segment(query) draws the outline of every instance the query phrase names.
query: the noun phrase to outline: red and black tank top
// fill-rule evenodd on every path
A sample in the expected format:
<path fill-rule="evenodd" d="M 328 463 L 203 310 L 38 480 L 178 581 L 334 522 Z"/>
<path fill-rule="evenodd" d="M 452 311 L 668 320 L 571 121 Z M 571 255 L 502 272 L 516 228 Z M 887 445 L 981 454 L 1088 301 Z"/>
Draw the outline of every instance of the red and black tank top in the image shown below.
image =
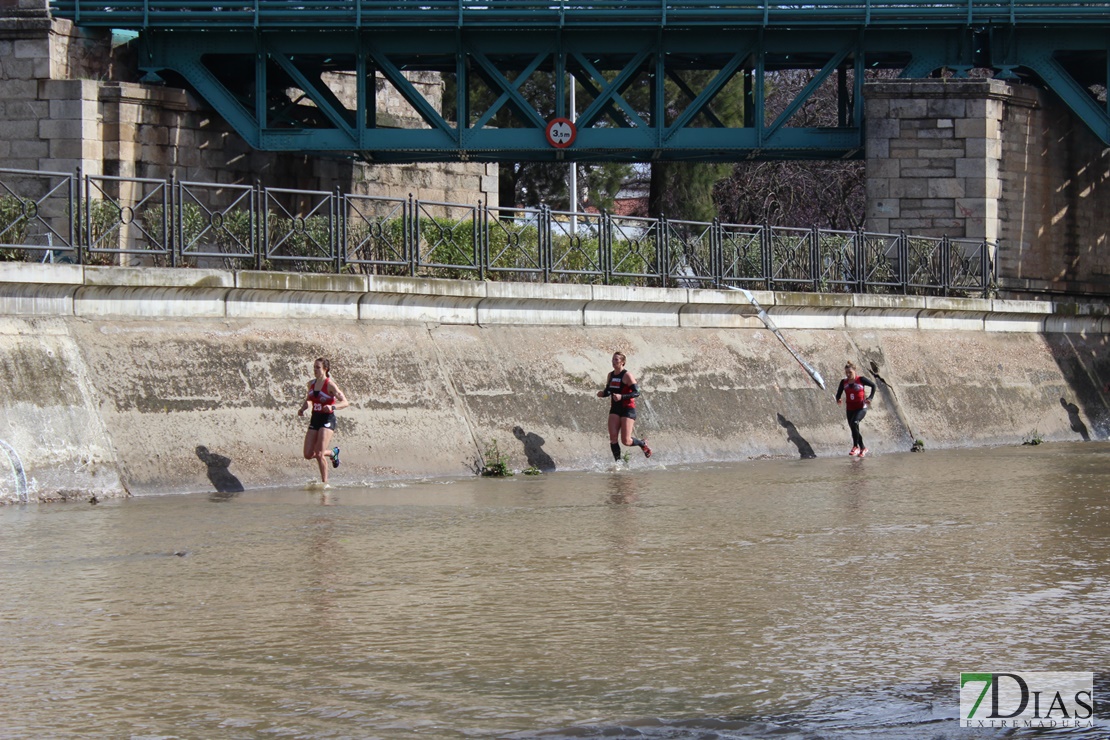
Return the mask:
<path fill-rule="evenodd" d="M 312 405 L 313 412 L 322 412 L 324 405 L 333 405 L 335 400 L 335 396 L 326 392 L 331 380 L 326 378 L 323 389 L 315 390 L 316 379 L 314 379 L 307 384 L 309 389 L 308 398 Z"/>
<path fill-rule="evenodd" d="M 846 408 L 849 410 L 859 410 L 867 407 L 866 391 L 866 387 L 860 383 L 858 377 L 852 380 L 845 379 L 842 382 L 846 398 Z"/>
<path fill-rule="evenodd" d="M 623 382 L 628 370 L 622 370 L 618 373 L 611 373 L 609 378 L 608 389 L 611 396 L 614 392 L 623 396 L 620 401 L 612 400 L 611 402 L 613 406 L 619 406 L 625 408 L 635 408 L 635 398 L 628 398 L 626 394 L 630 393 L 632 389 L 631 385 L 627 385 Z"/>

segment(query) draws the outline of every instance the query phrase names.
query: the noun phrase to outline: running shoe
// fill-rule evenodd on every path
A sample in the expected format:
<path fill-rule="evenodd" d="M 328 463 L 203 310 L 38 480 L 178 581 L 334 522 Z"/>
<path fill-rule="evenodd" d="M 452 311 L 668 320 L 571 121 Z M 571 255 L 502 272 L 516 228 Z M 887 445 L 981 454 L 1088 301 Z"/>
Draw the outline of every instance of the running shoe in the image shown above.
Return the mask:
<path fill-rule="evenodd" d="M 340 460 L 339 458 L 340 452 L 340 448 L 337 446 L 332 449 L 333 454 L 332 457 L 332 462 L 333 468 L 338 468 L 340 464 Z"/>
<path fill-rule="evenodd" d="M 648 445 L 645 438 L 643 441 L 643 445 L 642 449 L 646 458 L 650 458 L 653 454 L 651 449 Z"/>
<path fill-rule="evenodd" d="M 859 453 L 859 457 L 862 458 L 868 454 L 869 453 L 869 449 L 865 447 L 861 449 Z"/>
<path fill-rule="evenodd" d="M 856 456 L 860 454 L 860 449 L 857 445 L 852 447 L 849 453 L 850 456 Z"/>

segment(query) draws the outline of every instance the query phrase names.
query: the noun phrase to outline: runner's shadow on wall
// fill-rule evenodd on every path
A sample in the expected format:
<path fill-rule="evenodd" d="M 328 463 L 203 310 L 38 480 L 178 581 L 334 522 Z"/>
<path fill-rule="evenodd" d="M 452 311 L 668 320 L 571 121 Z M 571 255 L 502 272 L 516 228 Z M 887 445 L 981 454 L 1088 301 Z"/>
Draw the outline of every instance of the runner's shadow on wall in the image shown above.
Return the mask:
<path fill-rule="evenodd" d="M 1067 411 L 1072 431 L 1078 433 L 1084 441 L 1090 441 L 1090 434 L 1085 424 L 1081 419 L 1078 406 L 1074 403 L 1068 402 L 1065 397 L 1061 397 L 1060 402 L 1063 408 Z"/>
<path fill-rule="evenodd" d="M 521 426 L 514 426 L 513 433 L 515 437 L 522 442 L 529 466 L 544 472 L 556 471 L 556 465 L 553 459 L 541 448 L 545 442 L 544 438 L 534 433 L 526 433 Z"/>
<path fill-rule="evenodd" d="M 779 413 L 777 417 L 779 425 L 786 429 L 788 440 L 797 447 L 801 459 L 815 459 L 817 456 L 812 447 L 805 438 L 801 436 L 794 424 Z"/>
<path fill-rule="evenodd" d="M 200 445 L 196 447 L 196 455 L 207 467 L 207 476 L 217 492 L 209 498 L 215 501 L 221 501 L 231 499 L 235 494 L 245 491 L 244 487 L 234 474 L 230 473 L 229 469 L 232 459 L 210 452 L 206 446 Z"/>

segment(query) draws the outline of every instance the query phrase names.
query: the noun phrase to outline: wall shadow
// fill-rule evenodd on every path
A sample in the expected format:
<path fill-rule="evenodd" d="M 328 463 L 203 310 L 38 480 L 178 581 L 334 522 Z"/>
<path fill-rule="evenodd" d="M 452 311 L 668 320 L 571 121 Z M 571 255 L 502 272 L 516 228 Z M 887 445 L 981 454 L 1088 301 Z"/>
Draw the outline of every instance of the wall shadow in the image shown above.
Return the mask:
<path fill-rule="evenodd" d="M 1082 437 L 1083 441 L 1090 441 L 1091 438 L 1086 425 L 1082 420 L 1080 416 L 1079 407 L 1074 403 L 1069 402 L 1065 397 L 1061 397 L 1060 402 L 1062 406 L 1068 413 L 1071 429 Z"/>
<path fill-rule="evenodd" d="M 556 471 L 556 464 L 549 454 L 542 449 L 545 442 L 544 438 L 534 433 L 526 433 L 521 426 L 514 426 L 513 431 L 514 436 L 522 442 L 529 466 L 544 472 Z"/>
<path fill-rule="evenodd" d="M 810 444 L 798 431 L 794 424 L 779 413 L 777 417 L 779 425 L 786 429 L 788 440 L 797 447 L 801 459 L 815 459 L 817 456 Z"/>
<path fill-rule="evenodd" d="M 1045 340 L 1074 397 L 1072 401 L 1061 398 L 1061 404 L 1068 412 L 1072 430 L 1080 434 L 1084 440 L 1110 438 L 1110 335 L 1049 334 L 1045 336 Z M 1082 421 L 1084 416 L 1091 427 Z"/>
<path fill-rule="evenodd" d="M 209 499 L 216 501 L 228 500 L 237 494 L 245 490 L 241 482 L 229 470 L 232 459 L 210 452 L 206 446 L 198 445 L 196 449 L 196 456 L 207 466 L 207 475 L 216 492 Z"/>

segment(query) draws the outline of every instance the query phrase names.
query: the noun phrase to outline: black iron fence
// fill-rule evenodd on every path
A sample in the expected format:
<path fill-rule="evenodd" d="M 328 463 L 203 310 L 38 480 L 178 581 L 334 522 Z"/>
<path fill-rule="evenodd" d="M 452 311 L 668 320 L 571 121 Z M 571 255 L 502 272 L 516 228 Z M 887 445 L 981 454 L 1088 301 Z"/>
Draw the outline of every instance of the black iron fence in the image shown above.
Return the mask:
<path fill-rule="evenodd" d="M 585 283 L 676 287 L 746 287 L 754 289 L 987 296 L 994 290 L 996 244 L 985 241 L 909 235 L 640 218 L 601 213 L 473 205 L 284 188 L 0 169 L 0 259 L 106 265 L 209 267 L 565 283 Z"/>

